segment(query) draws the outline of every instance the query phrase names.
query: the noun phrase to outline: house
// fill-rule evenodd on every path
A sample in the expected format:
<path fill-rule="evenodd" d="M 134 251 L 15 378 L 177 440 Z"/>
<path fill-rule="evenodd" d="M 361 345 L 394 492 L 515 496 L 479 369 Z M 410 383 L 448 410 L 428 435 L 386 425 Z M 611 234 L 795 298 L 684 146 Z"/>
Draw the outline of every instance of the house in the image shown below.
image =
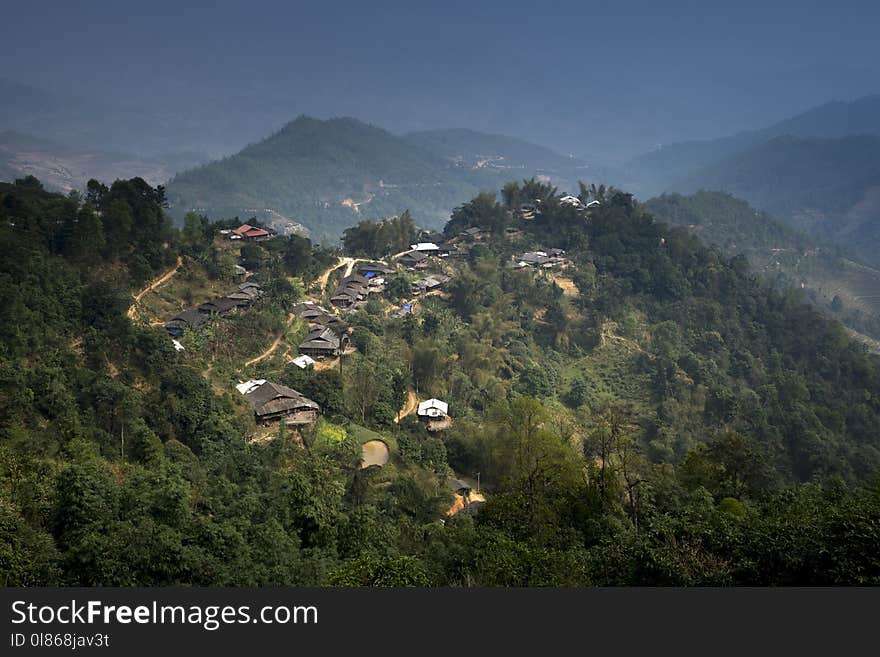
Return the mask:
<path fill-rule="evenodd" d="M 371 261 L 373 262 L 359 263 L 355 269 L 356 273 L 361 275 L 369 279 L 376 277 L 386 276 L 394 272 L 394 268 L 390 267 L 384 263 L 379 261 Z"/>
<path fill-rule="evenodd" d="M 476 240 L 480 239 L 485 235 L 485 231 L 479 227 L 471 227 L 459 233 L 459 237 L 464 238 L 468 238 Z"/>
<path fill-rule="evenodd" d="M 267 382 L 265 379 L 256 379 L 243 382 L 236 385 L 236 389 L 243 395 L 244 395 Z"/>
<path fill-rule="evenodd" d="M 417 295 L 422 293 L 426 293 L 440 288 L 445 283 L 451 280 L 449 276 L 438 274 L 432 274 L 424 278 L 418 280 L 412 283 L 412 292 Z"/>
<path fill-rule="evenodd" d="M 562 196 L 559 200 L 560 204 L 564 205 L 578 209 L 584 209 L 587 207 L 578 197 L 571 195 Z"/>
<path fill-rule="evenodd" d="M 239 307 L 239 299 L 235 299 L 228 297 L 223 297 L 206 302 L 198 306 L 198 311 L 208 315 L 212 315 L 225 314 Z"/>
<path fill-rule="evenodd" d="M 455 244 L 449 241 L 438 244 L 438 253 L 440 257 L 449 257 L 454 256 L 461 255 L 461 252 Z"/>
<path fill-rule="evenodd" d="M 358 302 L 363 301 L 371 291 L 376 291 L 370 289 L 370 278 L 356 274 L 352 274 L 341 279 L 331 299 L 333 305 L 343 309 L 350 309 L 355 306 Z"/>
<path fill-rule="evenodd" d="M 421 242 L 419 243 L 410 245 L 411 250 L 419 252 L 428 253 L 433 253 L 438 251 L 440 249 L 436 243 L 428 242 Z"/>
<path fill-rule="evenodd" d="M 427 266 L 428 254 L 424 252 L 414 250 L 403 253 L 399 258 L 400 263 L 409 268 L 419 268 Z"/>
<path fill-rule="evenodd" d="M 258 295 L 258 296 L 262 294 L 262 290 L 259 284 L 252 282 L 245 282 L 238 286 L 239 291 L 253 293 Z"/>
<path fill-rule="evenodd" d="M 356 288 L 360 288 L 368 286 L 370 282 L 370 278 L 357 274 L 353 274 L 340 279 L 338 287 L 343 288 L 351 287 Z"/>
<path fill-rule="evenodd" d="M 343 333 L 340 335 L 330 328 L 320 326 L 316 326 L 310 330 L 306 338 L 299 346 L 299 353 L 314 357 L 321 358 L 329 357 L 332 358 L 341 355 L 349 344 L 350 340 L 347 334 Z"/>
<path fill-rule="evenodd" d="M 297 391 L 285 386 L 266 381 L 261 384 L 253 387 L 248 392 L 244 393 L 245 398 L 252 404 L 257 421 L 262 423 L 283 419 L 286 425 L 298 425 L 311 424 L 317 420 L 320 408 L 317 403 L 307 398 Z"/>
<path fill-rule="evenodd" d="M 518 269 L 528 267 L 549 269 L 566 263 L 565 251 L 561 249 L 551 249 L 548 251 L 541 251 L 527 252 L 514 259 L 512 266 Z"/>
<path fill-rule="evenodd" d="M 235 239 L 256 240 L 267 239 L 271 237 L 271 233 L 264 229 L 246 224 L 244 224 L 233 230 L 230 235 L 230 239 Z"/>
<path fill-rule="evenodd" d="M 366 292 L 355 288 L 347 287 L 349 288 L 338 288 L 330 300 L 333 305 L 342 309 L 350 309 L 358 302 L 366 299 Z"/>
<path fill-rule="evenodd" d="M 172 337 L 178 337 L 183 334 L 185 329 L 194 329 L 203 325 L 209 321 L 209 316 L 200 312 L 195 309 L 189 309 L 177 315 L 163 325 L 164 327 Z"/>
<path fill-rule="evenodd" d="M 303 302 L 293 306 L 292 311 L 296 317 L 309 321 L 313 318 L 324 314 L 328 314 L 328 311 L 321 306 L 317 304 L 309 302 Z"/>
<path fill-rule="evenodd" d="M 247 276 L 248 272 L 244 266 L 236 264 L 234 267 L 234 276 L 235 280 L 239 281 L 243 281 Z"/>
<path fill-rule="evenodd" d="M 431 419 L 438 418 L 442 418 L 448 416 L 448 405 L 447 403 L 435 398 L 430 399 L 419 403 L 417 410 L 417 415 L 421 418 Z"/>
<path fill-rule="evenodd" d="M 306 321 L 311 325 L 316 325 L 325 326 L 341 332 L 347 330 L 347 327 L 340 317 L 329 312 L 321 306 L 310 302 L 306 302 L 295 305 L 292 310 L 293 314 L 297 317 Z"/>
<path fill-rule="evenodd" d="M 227 296 L 227 298 L 236 300 L 239 306 L 247 306 L 251 304 L 263 295 L 263 290 L 257 283 L 245 283 L 238 286 L 238 291 Z"/>
<path fill-rule="evenodd" d="M 290 360 L 289 363 L 295 365 L 301 369 L 305 369 L 310 366 L 314 365 L 316 361 L 308 355 L 301 355 L 297 357 Z"/>

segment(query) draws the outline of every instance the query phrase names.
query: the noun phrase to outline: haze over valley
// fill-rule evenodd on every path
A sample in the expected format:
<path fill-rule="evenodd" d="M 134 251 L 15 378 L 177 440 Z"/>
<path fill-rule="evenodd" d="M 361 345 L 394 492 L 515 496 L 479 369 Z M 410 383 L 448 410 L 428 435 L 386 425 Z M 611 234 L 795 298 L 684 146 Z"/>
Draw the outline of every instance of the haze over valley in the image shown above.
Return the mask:
<path fill-rule="evenodd" d="M 843 2 L 796 7 L 780 3 L 512 2 L 236 3 L 153 3 L 125 8 L 101 1 L 7 6 L 0 50 L 0 530 L 0 579 L 6 586 L 305 587 L 863 586 L 880 584 L 880 53 L 877 9 Z"/>

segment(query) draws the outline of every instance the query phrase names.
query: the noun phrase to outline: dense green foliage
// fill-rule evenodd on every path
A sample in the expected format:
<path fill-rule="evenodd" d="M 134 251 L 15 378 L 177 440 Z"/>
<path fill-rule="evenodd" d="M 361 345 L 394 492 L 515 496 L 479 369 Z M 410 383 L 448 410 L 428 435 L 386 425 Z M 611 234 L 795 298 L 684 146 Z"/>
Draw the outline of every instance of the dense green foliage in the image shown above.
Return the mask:
<path fill-rule="evenodd" d="M 754 210 L 749 204 L 724 192 L 701 191 L 692 195 L 666 194 L 646 202 L 645 207 L 657 218 L 669 223 L 686 227 L 706 243 L 718 245 L 729 258 L 739 255 L 747 257 L 754 270 L 768 278 L 780 289 L 795 287 L 804 289 L 807 296 L 822 311 L 835 317 L 851 328 L 880 341 L 880 271 L 854 262 L 845 257 L 839 248 L 818 245 L 818 241 L 781 224 L 765 213 Z"/>
<path fill-rule="evenodd" d="M 356 225 L 346 229 L 343 234 L 343 244 L 345 252 L 353 256 L 362 257 L 380 258 L 407 250 L 416 239 L 417 233 L 415 224 L 409 212 L 406 211 L 399 216 L 377 222 L 366 220 L 360 222 Z"/>
<path fill-rule="evenodd" d="M 588 214 L 559 203 L 554 190 L 533 181 L 507 186 L 501 203 L 483 197 L 461 207 L 448 234 L 483 222 L 521 229 L 519 236 L 487 238 L 458 260 L 435 265 L 454 275 L 443 296 L 422 297 L 414 314 L 396 317 L 377 299 L 347 317 L 358 352 L 333 369 L 298 370 L 281 359 L 242 365 L 285 326 L 285 311 L 302 290 L 330 255 L 298 240 L 260 242 L 240 256 L 256 261 L 268 296 L 249 312 L 184 335 L 185 352 L 175 352 L 162 330 L 127 318 L 131 291 L 183 254 L 186 269 L 222 277 L 226 245 L 209 239 L 216 227 L 193 214 L 180 232 L 167 226 L 160 193 L 134 181 L 92 187 L 86 200 L 47 194 L 30 181 L 0 187 L 0 240 L 5 248 L 0 378 L 0 574 L 5 584 L 499 586 L 593 585 L 880 584 L 880 532 L 880 361 L 850 341 L 840 326 L 820 316 L 795 293 L 777 291 L 753 275 L 745 261 L 706 247 L 686 231 L 657 222 L 630 196 L 612 189 L 582 189 L 583 199 L 602 198 Z M 284 431 L 267 441 L 245 441 L 255 429 L 249 410 L 230 388 L 239 377 L 263 375 L 295 387 L 322 404 L 324 418 L 297 441 Z M 432 435 L 412 416 L 393 422 L 410 386 L 423 399 L 435 395 L 449 401 L 452 427 Z M 477 514 L 443 515 L 453 500 L 446 479 L 479 472 L 487 501 Z M 541 246 L 565 248 L 573 263 L 560 272 L 520 271 L 505 266 L 511 255 Z M 391 447 L 392 459 L 382 467 L 359 468 L 360 443 L 379 439 Z M 542 212 L 529 222 L 512 212 L 521 197 L 543 198 Z"/>

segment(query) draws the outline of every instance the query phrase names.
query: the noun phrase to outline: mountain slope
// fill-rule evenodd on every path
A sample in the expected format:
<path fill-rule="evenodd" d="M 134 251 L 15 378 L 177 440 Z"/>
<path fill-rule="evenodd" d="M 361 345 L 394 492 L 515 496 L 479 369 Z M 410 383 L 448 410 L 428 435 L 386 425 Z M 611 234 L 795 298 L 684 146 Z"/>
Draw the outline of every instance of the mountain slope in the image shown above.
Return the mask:
<path fill-rule="evenodd" d="M 801 137 L 839 138 L 854 135 L 880 135 L 880 95 L 871 95 L 848 102 L 832 101 L 762 129 L 744 132 L 712 140 L 699 140 L 670 144 L 636 158 L 629 163 L 626 171 L 636 182 L 637 191 L 646 196 L 652 195 L 671 188 L 674 183 L 703 169 L 774 138 L 787 135 Z"/>
<path fill-rule="evenodd" d="M 120 181 L 96 197 L 96 209 L 28 182 L 0 187 L 0 374 L 0 578 L 9 586 L 352 586 L 877 585 L 880 581 L 880 506 L 880 362 L 793 294 L 781 294 L 691 235 L 658 222 L 627 194 L 612 191 L 586 217 L 545 189 L 535 190 L 547 204 L 531 222 L 483 198 L 463 214 L 477 226 L 502 218 L 520 237 L 489 236 L 466 257 L 432 260 L 429 269 L 451 273 L 443 295 L 420 296 L 405 320 L 392 311 L 399 300 L 376 292 L 367 308 L 347 313 L 355 349 L 341 367 L 290 368 L 288 354 L 306 335 L 306 326 L 287 318 L 307 287 L 290 285 L 291 275 L 311 281 L 336 258 L 296 236 L 250 245 L 254 281 L 266 291 L 258 303 L 212 318 L 210 328 L 186 330 L 177 351 L 162 327 L 128 317 L 132 293 L 182 256 L 185 271 L 151 293 L 164 316 L 235 285 L 231 273 L 211 263 L 234 262 L 238 246 L 214 237 L 214 229 L 177 231 L 164 218 L 161 196 L 138 181 Z M 321 418 L 309 429 L 256 421 L 253 408 L 232 386 L 258 377 L 292 388 L 321 405 Z M 393 422 L 410 391 L 448 401 L 453 423 L 434 436 L 413 416 Z M 541 245 L 565 248 L 570 261 L 556 270 L 512 270 L 510 257 Z M 449 516 L 462 473 L 479 472 L 482 497 L 463 517 Z M 363 468 L 364 441 L 385 441 L 391 458 L 379 467 Z M 315 302 L 334 287 L 307 286 Z M 272 343 L 285 346 L 254 362 Z"/>
<path fill-rule="evenodd" d="M 671 189 L 687 193 L 702 189 L 715 189 L 727 191 L 774 215 L 795 228 L 806 231 L 818 239 L 834 241 L 869 262 L 878 263 L 877 248 L 880 242 L 880 136 L 855 136 L 835 139 L 782 137 L 772 139 L 718 162 L 672 184 Z"/>
<path fill-rule="evenodd" d="M 404 135 L 406 140 L 442 157 L 463 165 L 507 169 L 510 176 L 517 175 L 519 170 L 570 178 L 576 176 L 576 171 L 587 168 L 586 163 L 579 159 L 562 155 L 548 148 L 505 135 L 489 134 L 466 129 L 446 129 L 415 132 Z"/>
<path fill-rule="evenodd" d="M 844 257 L 837 249 L 820 246 L 815 240 L 778 222 L 766 213 L 757 211 L 744 201 L 724 192 L 701 191 L 692 195 L 666 194 L 647 201 L 644 206 L 657 218 L 668 223 L 685 227 L 707 244 L 717 244 L 729 258 L 739 255 L 747 257 L 753 269 L 775 283 L 778 288 L 792 287 L 805 290 L 809 298 L 826 314 L 834 317 L 854 331 L 868 336 L 872 345 L 880 338 L 880 271 L 854 262 Z"/>
<path fill-rule="evenodd" d="M 64 191 L 75 189 L 82 190 L 89 179 L 93 178 L 109 183 L 118 178 L 140 177 L 152 185 L 164 183 L 178 166 L 191 166 L 199 161 L 199 156 L 192 154 L 173 154 L 165 158 L 151 158 L 147 159 L 125 154 L 104 152 L 99 150 L 73 146 L 12 131 L 0 132 L 0 180 L 10 181 L 15 178 L 32 175 L 40 179 L 47 187 Z"/>
<path fill-rule="evenodd" d="M 336 239 L 343 229 L 364 217 L 381 218 L 410 209 L 419 225 L 440 227 L 452 208 L 472 197 L 480 189 L 497 188 L 501 180 L 512 176 L 508 169 L 495 166 L 478 166 L 476 162 L 454 160 L 449 154 L 457 151 L 464 135 L 456 132 L 454 146 L 437 135 L 424 133 L 401 137 L 351 118 L 322 120 L 301 116 L 273 135 L 223 160 L 178 175 L 167 185 L 172 212 L 179 216 L 192 209 L 215 216 L 249 216 L 269 210 L 303 223 L 317 239 Z M 539 173 L 540 165 L 552 160 L 548 150 L 534 147 L 541 164 L 523 163 L 516 175 L 526 177 Z M 517 158 L 525 152 L 522 142 L 517 142 Z M 489 136 L 490 142 L 501 138 Z"/>

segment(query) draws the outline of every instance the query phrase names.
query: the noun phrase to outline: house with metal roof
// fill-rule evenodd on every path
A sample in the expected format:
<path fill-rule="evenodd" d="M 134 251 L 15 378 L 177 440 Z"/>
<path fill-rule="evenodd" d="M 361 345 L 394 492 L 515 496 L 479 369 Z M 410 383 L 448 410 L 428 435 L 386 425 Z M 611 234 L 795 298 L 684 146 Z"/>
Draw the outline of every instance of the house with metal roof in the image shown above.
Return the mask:
<path fill-rule="evenodd" d="M 418 417 L 433 418 L 438 418 L 448 415 L 448 404 L 440 399 L 432 398 L 419 403 L 417 410 Z"/>

